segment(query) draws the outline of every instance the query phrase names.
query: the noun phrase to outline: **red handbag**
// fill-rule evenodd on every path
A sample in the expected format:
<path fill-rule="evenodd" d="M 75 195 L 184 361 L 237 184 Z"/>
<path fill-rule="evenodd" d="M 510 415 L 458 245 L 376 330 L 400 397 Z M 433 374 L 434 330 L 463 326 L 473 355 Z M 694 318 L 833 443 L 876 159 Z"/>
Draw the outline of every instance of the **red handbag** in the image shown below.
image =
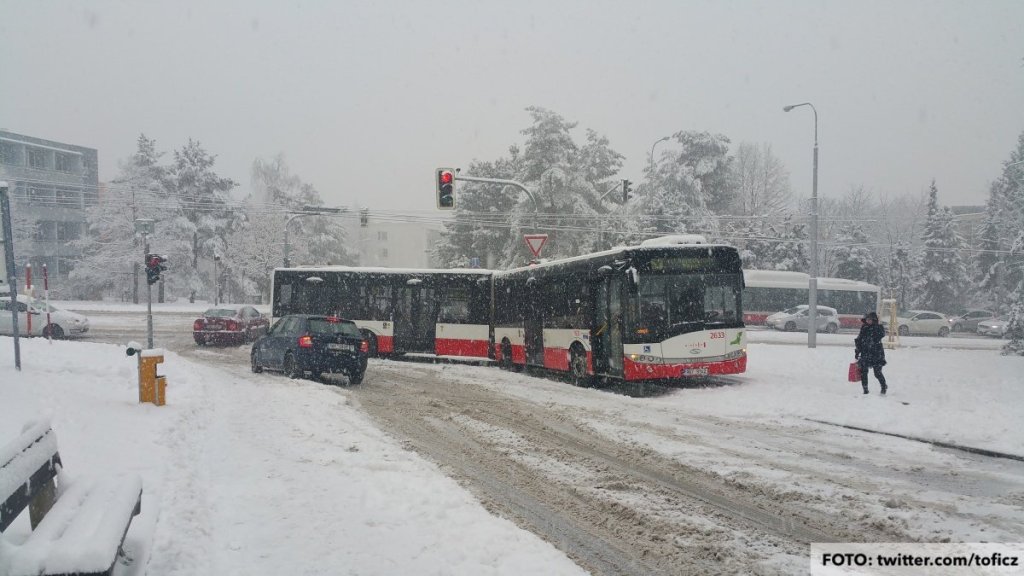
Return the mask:
<path fill-rule="evenodd" d="M 854 362 L 849 365 L 848 376 L 848 382 L 861 382 L 861 370 L 858 362 Z"/>

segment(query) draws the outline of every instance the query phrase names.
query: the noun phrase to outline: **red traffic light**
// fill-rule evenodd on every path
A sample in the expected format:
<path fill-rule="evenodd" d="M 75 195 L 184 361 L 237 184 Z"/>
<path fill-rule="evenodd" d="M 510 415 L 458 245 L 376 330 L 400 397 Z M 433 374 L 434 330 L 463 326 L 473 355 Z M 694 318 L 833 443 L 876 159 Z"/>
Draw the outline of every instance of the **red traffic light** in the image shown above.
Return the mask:
<path fill-rule="evenodd" d="M 441 184 L 448 184 L 452 183 L 454 178 L 452 173 L 448 171 L 442 171 L 439 176 Z"/>

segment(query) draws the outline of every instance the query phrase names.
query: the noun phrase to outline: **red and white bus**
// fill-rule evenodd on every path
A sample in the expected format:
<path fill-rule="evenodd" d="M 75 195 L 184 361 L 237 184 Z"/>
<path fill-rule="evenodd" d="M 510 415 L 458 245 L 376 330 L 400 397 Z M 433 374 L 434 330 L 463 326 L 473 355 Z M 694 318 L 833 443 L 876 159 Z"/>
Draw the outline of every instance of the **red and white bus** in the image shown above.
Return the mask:
<path fill-rule="evenodd" d="M 809 275 L 798 272 L 758 270 L 744 270 L 745 286 L 743 298 L 744 304 L 744 322 L 749 325 L 763 325 L 767 316 L 808 302 Z M 817 305 L 835 308 L 839 314 L 840 326 L 844 328 L 859 328 L 860 319 L 865 313 L 873 311 L 878 312 L 880 287 L 865 282 L 835 278 L 818 277 Z"/>
<path fill-rule="evenodd" d="M 490 347 L 491 272 L 486 270 L 462 269 L 452 270 L 372 268 L 330 266 L 276 269 L 273 276 L 272 314 L 275 318 L 300 313 L 335 315 L 355 322 L 368 342 L 371 355 L 385 355 L 405 353 L 423 353 L 444 356 L 488 358 Z"/>
<path fill-rule="evenodd" d="M 506 367 L 528 365 L 569 373 L 578 384 L 597 377 L 630 381 L 675 379 L 698 376 L 743 373 L 746 368 L 746 341 L 742 310 L 742 273 L 739 255 L 734 247 L 706 244 L 701 237 L 685 237 L 633 247 L 622 248 L 494 273 L 494 358 Z"/>

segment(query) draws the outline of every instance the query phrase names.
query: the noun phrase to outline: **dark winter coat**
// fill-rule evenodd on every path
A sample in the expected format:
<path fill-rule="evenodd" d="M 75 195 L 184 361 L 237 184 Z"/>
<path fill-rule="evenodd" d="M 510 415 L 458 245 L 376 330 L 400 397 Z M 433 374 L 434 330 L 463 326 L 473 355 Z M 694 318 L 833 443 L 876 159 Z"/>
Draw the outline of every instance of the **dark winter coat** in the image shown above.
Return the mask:
<path fill-rule="evenodd" d="M 865 323 L 861 326 L 859 334 L 855 340 L 856 352 L 862 369 L 878 366 L 882 366 L 886 365 L 884 348 L 882 342 L 886 335 L 885 328 L 877 323 L 871 324 Z"/>

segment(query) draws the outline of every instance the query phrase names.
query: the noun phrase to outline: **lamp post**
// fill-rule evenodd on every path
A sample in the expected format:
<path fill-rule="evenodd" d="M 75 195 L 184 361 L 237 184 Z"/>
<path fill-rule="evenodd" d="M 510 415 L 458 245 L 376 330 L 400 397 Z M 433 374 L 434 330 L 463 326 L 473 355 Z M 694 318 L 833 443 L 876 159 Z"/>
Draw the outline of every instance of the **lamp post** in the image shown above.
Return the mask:
<path fill-rule="evenodd" d="M 308 216 L 315 216 L 329 214 L 335 214 L 344 212 L 346 208 L 338 208 L 315 206 L 303 206 L 301 212 L 291 214 L 286 220 L 284 230 L 284 252 L 283 263 L 285 268 L 290 267 L 289 227 L 292 221 L 298 218 Z"/>
<path fill-rule="evenodd" d="M 818 116 L 815 107 L 809 101 L 795 105 L 788 105 L 783 108 L 784 112 L 788 112 L 798 107 L 809 106 L 814 114 L 813 180 L 810 210 L 810 253 L 808 320 L 808 348 L 816 348 L 817 310 L 818 242 L 818 196 L 817 192 L 818 184 Z"/>
<path fill-rule="evenodd" d="M 653 143 L 651 148 L 650 159 L 650 167 L 652 174 L 654 170 L 654 152 L 656 147 L 658 143 L 665 141 L 670 140 L 670 136 L 666 136 L 661 138 Z"/>

